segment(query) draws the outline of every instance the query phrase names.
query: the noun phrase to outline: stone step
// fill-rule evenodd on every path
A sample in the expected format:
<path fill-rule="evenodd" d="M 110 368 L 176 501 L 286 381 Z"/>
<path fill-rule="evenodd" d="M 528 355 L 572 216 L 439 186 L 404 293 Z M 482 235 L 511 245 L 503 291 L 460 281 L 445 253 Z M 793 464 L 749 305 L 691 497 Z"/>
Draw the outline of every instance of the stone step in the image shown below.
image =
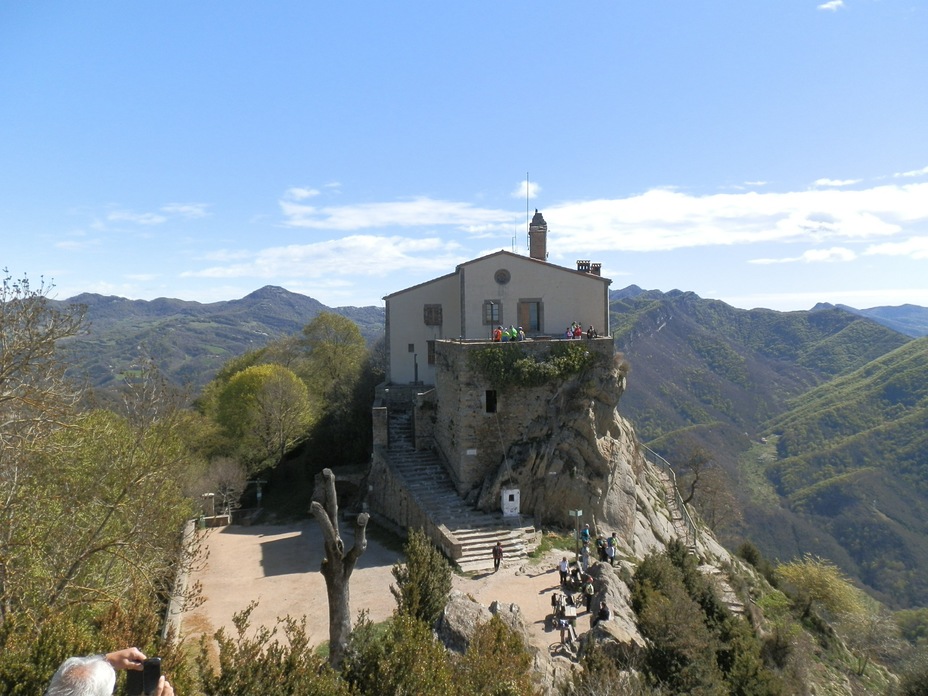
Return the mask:
<path fill-rule="evenodd" d="M 445 526 L 460 545 L 461 557 L 457 563 L 463 572 L 472 572 L 493 569 L 492 549 L 498 540 L 503 544 L 504 562 L 526 557 L 535 529 L 518 519 L 508 520 L 499 513 L 485 513 L 470 506 L 459 496 L 450 476 L 435 452 L 413 449 L 411 420 L 409 414 L 391 411 L 389 415 L 388 432 L 389 436 L 388 461 L 392 469 L 398 473 L 408 491 L 434 523 Z"/>

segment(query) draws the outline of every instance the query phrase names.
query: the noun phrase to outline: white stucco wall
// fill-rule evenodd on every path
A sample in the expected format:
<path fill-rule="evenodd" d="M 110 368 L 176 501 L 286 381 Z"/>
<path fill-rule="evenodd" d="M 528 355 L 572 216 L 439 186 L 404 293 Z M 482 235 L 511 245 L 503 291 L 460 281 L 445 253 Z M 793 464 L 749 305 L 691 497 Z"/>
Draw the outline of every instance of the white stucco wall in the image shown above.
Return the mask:
<path fill-rule="evenodd" d="M 576 320 L 585 328 L 592 324 L 601 335 L 608 335 L 608 279 L 515 254 L 502 251 L 459 265 L 454 273 L 386 296 L 388 367 L 387 381 L 396 384 L 413 383 L 418 363 L 418 382 L 434 385 L 434 368 L 428 364 L 428 340 L 444 339 L 489 340 L 496 324 L 484 324 L 484 302 L 489 301 L 500 304 L 502 325 L 519 325 L 518 304 L 528 300 L 542 304 L 540 335 L 561 337 L 566 327 Z M 428 304 L 440 304 L 442 308 L 442 324 L 438 326 L 425 325 L 423 308 Z M 509 282 L 498 283 L 496 273 L 501 270 L 509 271 Z"/>
<path fill-rule="evenodd" d="M 465 333 L 467 338 L 481 338 L 488 335 L 488 327 L 483 324 L 483 303 L 489 299 L 501 303 L 502 324 L 519 326 L 518 303 L 524 300 L 537 300 L 543 305 L 541 334 L 560 336 L 568 325 L 575 321 L 581 323 L 585 329 L 592 324 L 601 334 L 608 331 L 607 279 L 518 255 L 503 252 L 462 264 L 459 268 L 464 280 Z M 508 270 L 510 277 L 509 283 L 500 284 L 494 279 L 498 270 Z"/>
<path fill-rule="evenodd" d="M 451 274 L 386 297 L 387 331 L 389 358 L 387 378 L 389 382 L 402 384 L 414 382 L 415 376 L 415 363 L 418 362 L 418 380 L 425 384 L 434 384 L 434 368 L 428 364 L 428 340 L 457 338 L 460 334 L 461 319 L 459 296 L 459 280 L 457 274 Z M 424 321 L 424 306 L 428 304 L 440 304 L 442 308 L 442 324 L 438 326 L 426 325 Z M 411 343 L 414 351 L 408 350 Z"/>

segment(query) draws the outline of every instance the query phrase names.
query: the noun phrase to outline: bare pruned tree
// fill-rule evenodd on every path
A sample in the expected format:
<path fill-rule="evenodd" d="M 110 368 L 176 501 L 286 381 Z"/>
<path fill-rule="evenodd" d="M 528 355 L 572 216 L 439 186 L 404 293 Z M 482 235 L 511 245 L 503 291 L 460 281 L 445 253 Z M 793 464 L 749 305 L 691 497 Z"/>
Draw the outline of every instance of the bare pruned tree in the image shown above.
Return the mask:
<path fill-rule="evenodd" d="M 311 512 L 322 528 L 325 550 L 325 556 L 322 562 L 321 571 L 326 583 L 329 610 L 330 660 L 332 667 L 338 669 L 343 661 L 351 628 L 349 597 L 349 580 L 357 561 L 367 548 L 366 529 L 369 518 L 368 513 L 361 513 L 356 519 L 354 525 L 354 544 L 347 552 L 340 534 L 338 522 L 338 507 L 334 473 L 326 467 L 322 473 L 321 502 L 315 499 L 311 505 Z"/>

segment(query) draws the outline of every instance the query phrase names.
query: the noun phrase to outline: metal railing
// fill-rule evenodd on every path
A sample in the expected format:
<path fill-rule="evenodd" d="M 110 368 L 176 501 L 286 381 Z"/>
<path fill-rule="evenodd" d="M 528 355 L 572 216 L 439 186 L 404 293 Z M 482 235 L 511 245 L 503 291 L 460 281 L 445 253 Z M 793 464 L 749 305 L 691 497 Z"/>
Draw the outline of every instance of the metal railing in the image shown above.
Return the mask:
<path fill-rule="evenodd" d="M 645 445 L 639 442 L 639 446 L 646 452 L 645 457 L 654 465 L 662 467 L 667 471 L 670 477 L 673 489 L 676 504 L 679 510 L 687 530 L 686 545 L 690 548 L 695 547 L 697 539 L 697 531 L 695 523 L 690 515 L 686 505 L 683 501 L 678 489 L 675 473 L 672 467 L 668 461 Z M 648 454 L 652 455 L 654 459 L 648 456 Z"/>

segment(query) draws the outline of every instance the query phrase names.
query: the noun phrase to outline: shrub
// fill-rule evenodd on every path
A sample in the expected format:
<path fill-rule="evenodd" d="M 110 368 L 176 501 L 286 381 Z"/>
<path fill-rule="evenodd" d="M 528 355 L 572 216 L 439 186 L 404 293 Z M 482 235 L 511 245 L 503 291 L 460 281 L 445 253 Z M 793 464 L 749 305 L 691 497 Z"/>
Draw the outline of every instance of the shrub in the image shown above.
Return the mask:
<path fill-rule="evenodd" d="M 452 575 L 450 565 L 444 557 L 430 542 L 422 530 L 411 530 L 407 542 L 404 547 L 405 563 L 397 563 L 393 566 L 392 573 L 397 582 L 395 586 L 391 585 L 390 590 L 397 602 L 397 613 L 415 618 L 431 626 L 438 618 L 443 610 L 452 586 Z"/>

